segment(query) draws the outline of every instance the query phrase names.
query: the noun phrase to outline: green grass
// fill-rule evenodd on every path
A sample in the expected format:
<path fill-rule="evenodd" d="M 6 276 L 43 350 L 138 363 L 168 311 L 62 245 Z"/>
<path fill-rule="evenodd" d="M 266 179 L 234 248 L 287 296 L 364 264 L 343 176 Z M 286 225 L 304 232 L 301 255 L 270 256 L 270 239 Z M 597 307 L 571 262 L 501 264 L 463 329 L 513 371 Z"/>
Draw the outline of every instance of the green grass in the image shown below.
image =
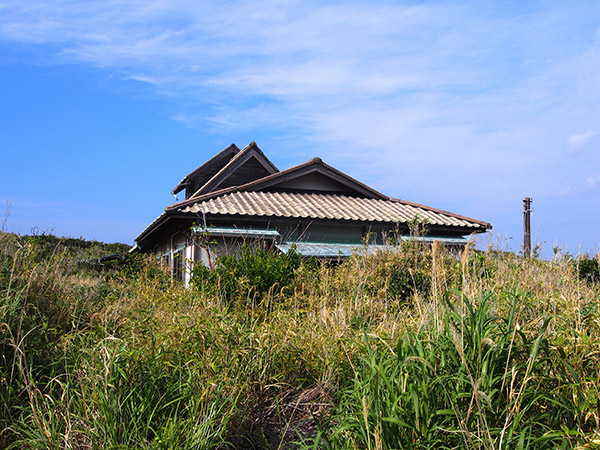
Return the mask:
<path fill-rule="evenodd" d="M 477 448 L 488 449 L 569 448 L 569 440 L 593 431 L 586 426 L 584 418 L 574 413 L 577 408 L 569 394 L 573 384 L 581 381 L 569 375 L 561 356 L 550 349 L 546 333 L 550 321 L 544 320 L 535 334 L 529 337 L 519 329 L 523 294 L 517 291 L 506 295 L 511 303 L 511 309 L 507 318 L 496 317 L 489 311 L 494 296 L 488 295 L 479 300 L 477 307 L 466 297 L 446 297 L 441 331 L 428 326 L 409 332 L 399 340 L 393 349 L 365 336 L 368 352 L 361 362 L 353 380 L 343 393 L 335 414 L 314 447 L 331 448 Z"/>
<path fill-rule="evenodd" d="M 456 448 L 506 449 L 519 448 L 599 448 L 600 442 L 598 403 L 600 383 L 600 288 L 594 277 L 598 259 L 561 256 L 552 261 L 524 260 L 508 252 L 466 250 L 457 258 L 438 246 L 405 245 L 397 252 L 353 257 L 339 266 L 303 264 L 295 258 L 278 260 L 266 254 L 246 255 L 241 264 L 228 260 L 188 290 L 173 280 L 155 260 L 140 258 L 109 267 L 88 263 L 115 250 L 98 243 L 73 242 L 47 237 L 40 239 L 1 234 L 0 249 L 0 448 L 70 449 L 221 448 Z M 277 288 L 267 286 L 273 274 Z M 252 272 L 238 274 L 245 264 Z"/>

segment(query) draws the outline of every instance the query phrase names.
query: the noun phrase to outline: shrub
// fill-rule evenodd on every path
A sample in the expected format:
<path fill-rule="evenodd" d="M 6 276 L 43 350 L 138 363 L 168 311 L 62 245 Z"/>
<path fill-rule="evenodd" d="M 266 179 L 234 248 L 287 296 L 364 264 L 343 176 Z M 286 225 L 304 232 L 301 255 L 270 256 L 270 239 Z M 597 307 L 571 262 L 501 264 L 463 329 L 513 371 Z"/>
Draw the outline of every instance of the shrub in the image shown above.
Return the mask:
<path fill-rule="evenodd" d="M 219 295 L 228 302 L 238 299 L 244 301 L 256 299 L 260 301 L 270 296 L 284 295 L 289 294 L 295 271 L 302 265 L 301 255 L 292 248 L 286 254 L 273 252 L 259 248 L 252 250 L 245 244 L 238 256 L 228 255 L 221 256 L 215 263 L 214 271 L 200 264 L 196 264 L 193 270 L 192 284 L 202 290 Z"/>
<path fill-rule="evenodd" d="M 577 262 L 577 268 L 580 279 L 585 280 L 591 283 L 600 283 L 600 268 L 598 258 L 590 258 L 587 254 L 580 258 Z"/>
<path fill-rule="evenodd" d="M 431 276 L 423 271 L 414 271 L 406 267 L 404 268 L 400 268 L 392 272 L 389 279 L 388 294 L 404 302 L 409 301 L 412 296 L 417 293 L 423 296 L 427 295 L 429 291 L 431 283 Z"/>

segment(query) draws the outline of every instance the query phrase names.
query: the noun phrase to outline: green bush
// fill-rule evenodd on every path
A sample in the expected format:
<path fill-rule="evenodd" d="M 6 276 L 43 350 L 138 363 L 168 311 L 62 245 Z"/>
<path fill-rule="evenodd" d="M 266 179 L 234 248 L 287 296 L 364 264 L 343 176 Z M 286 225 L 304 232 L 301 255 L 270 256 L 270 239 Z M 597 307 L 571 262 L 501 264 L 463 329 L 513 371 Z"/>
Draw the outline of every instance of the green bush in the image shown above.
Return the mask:
<path fill-rule="evenodd" d="M 587 254 L 580 258 L 577 262 L 577 268 L 580 279 L 590 282 L 600 283 L 600 268 L 599 263 L 597 258 L 590 258 Z"/>
<path fill-rule="evenodd" d="M 414 271 L 408 268 L 399 268 L 391 273 L 389 281 L 388 294 L 389 295 L 403 302 L 408 302 L 415 293 L 421 294 L 422 296 L 426 296 L 429 291 L 431 283 L 431 276 L 423 271 Z"/>
<path fill-rule="evenodd" d="M 259 248 L 253 250 L 244 245 L 239 256 L 225 255 L 218 258 L 212 271 L 207 267 L 197 263 L 193 270 L 192 284 L 200 289 L 213 294 L 217 294 L 229 302 L 236 300 L 248 301 L 256 299 L 260 301 L 270 296 L 285 295 L 290 293 L 295 271 L 303 264 L 301 255 L 292 248 L 285 254 L 277 253 Z"/>

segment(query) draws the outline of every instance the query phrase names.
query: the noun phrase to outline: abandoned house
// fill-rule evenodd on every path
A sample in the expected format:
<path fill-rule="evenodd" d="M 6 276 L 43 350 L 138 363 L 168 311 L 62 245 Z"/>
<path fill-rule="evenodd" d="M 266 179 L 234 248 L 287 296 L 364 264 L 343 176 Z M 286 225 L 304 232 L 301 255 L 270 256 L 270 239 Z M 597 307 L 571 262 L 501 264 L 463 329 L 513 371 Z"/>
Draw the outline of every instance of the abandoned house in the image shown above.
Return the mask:
<path fill-rule="evenodd" d="M 419 222 L 426 224 L 427 234 L 419 238 L 428 241 L 438 240 L 447 246 L 463 246 L 467 241 L 466 235 L 485 232 L 492 228 L 489 223 L 407 201 L 391 198 L 381 193 L 326 164 L 319 158 L 314 158 L 303 164 L 281 171 L 264 155 L 254 141 L 241 150 L 233 144 L 187 175 L 171 192 L 176 195 L 185 190 L 185 199 L 171 205 L 136 238 L 136 248 L 142 252 L 156 254 L 169 264 L 173 272 L 185 281 L 189 281 L 191 265 L 199 261 L 210 267 L 220 254 L 237 252 L 244 243 L 248 245 L 266 245 L 276 251 L 287 252 L 293 245 L 301 255 L 322 258 L 344 258 L 359 250 L 368 251 L 387 248 L 392 240 L 406 240 L 410 238 L 410 225 Z"/>

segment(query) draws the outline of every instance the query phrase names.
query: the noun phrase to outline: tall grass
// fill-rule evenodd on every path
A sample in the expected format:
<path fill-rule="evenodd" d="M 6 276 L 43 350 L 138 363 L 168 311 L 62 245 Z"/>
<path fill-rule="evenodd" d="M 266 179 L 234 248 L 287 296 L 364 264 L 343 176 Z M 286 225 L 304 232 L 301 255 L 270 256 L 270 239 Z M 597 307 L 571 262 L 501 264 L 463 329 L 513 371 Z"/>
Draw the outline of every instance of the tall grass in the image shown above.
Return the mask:
<path fill-rule="evenodd" d="M 14 247 L 4 255 L 0 335 L 2 357 L 0 394 L 2 406 L 0 447 L 5 448 L 211 448 L 225 441 L 225 431 L 236 401 L 235 394 L 205 380 L 203 367 L 178 347 L 166 349 L 158 338 L 139 346 L 132 331 L 123 326 L 124 317 L 116 317 L 115 305 L 135 292 L 123 285 L 124 279 L 110 281 L 116 289 L 94 291 L 94 286 L 105 283 L 102 278 L 73 280 L 70 271 L 64 270 L 65 256 L 59 249 L 41 259 L 34 244 L 9 236 Z M 172 284 L 162 269 L 152 266 L 144 270 L 142 279 L 151 276 L 154 284 L 162 278 L 163 287 Z M 129 280 L 134 290 L 138 282 Z"/>
<path fill-rule="evenodd" d="M 189 290 L 172 280 L 163 267 L 152 259 L 139 259 L 118 271 L 78 264 L 73 252 L 58 241 L 54 247 L 16 236 L 1 235 L 0 304 L 0 426 L 1 448 L 290 448 L 296 446 L 323 448 L 592 448 L 599 439 L 598 391 L 600 386 L 600 288 L 592 277 L 580 277 L 576 260 L 560 257 L 553 261 L 527 260 L 491 249 L 483 253 L 467 249 L 456 257 L 437 245 L 428 248 L 409 243 L 396 251 L 354 257 L 339 265 L 281 264 L 267 255 L 259 255 L 267 265 L 286 268 L 275 287 L 252 288 L 252 280 L 265 280 L 248 259 L 254 273 L 228 278 L 227 290 L 219 289 L 220 280 L 209 274 Z M 99 257 L 86 248 L 85 260 Z"/>
<path fill-rule="evenodd" d="M 577 412 L 577 406 L 569 393 L 579 379 L 566 376 L 569 368 L 558 354 L 553 354 L 545 336 L 549 321 L 542 321 L 536 333 L 531 338 L 520 330 L 523 293 L 508 293 L 512 307 L 507 318 L 500 318 L 489 313 L 493 295 L 484 296 L 476 305 L 461 295 L 454 305 L 450 297 L 446 298 L 442 330 L 426 327 L 408 333 L 399 339 L 394 349 L 380 345 L 366 335 L 368 354 L 362 359 L 352 383 L 343 394 L 330 428 L 315 441 L 314 447 L 333 448 L 478 448 L 484 449 L 567 448 L 571 440 L 593 430 Z"/>

